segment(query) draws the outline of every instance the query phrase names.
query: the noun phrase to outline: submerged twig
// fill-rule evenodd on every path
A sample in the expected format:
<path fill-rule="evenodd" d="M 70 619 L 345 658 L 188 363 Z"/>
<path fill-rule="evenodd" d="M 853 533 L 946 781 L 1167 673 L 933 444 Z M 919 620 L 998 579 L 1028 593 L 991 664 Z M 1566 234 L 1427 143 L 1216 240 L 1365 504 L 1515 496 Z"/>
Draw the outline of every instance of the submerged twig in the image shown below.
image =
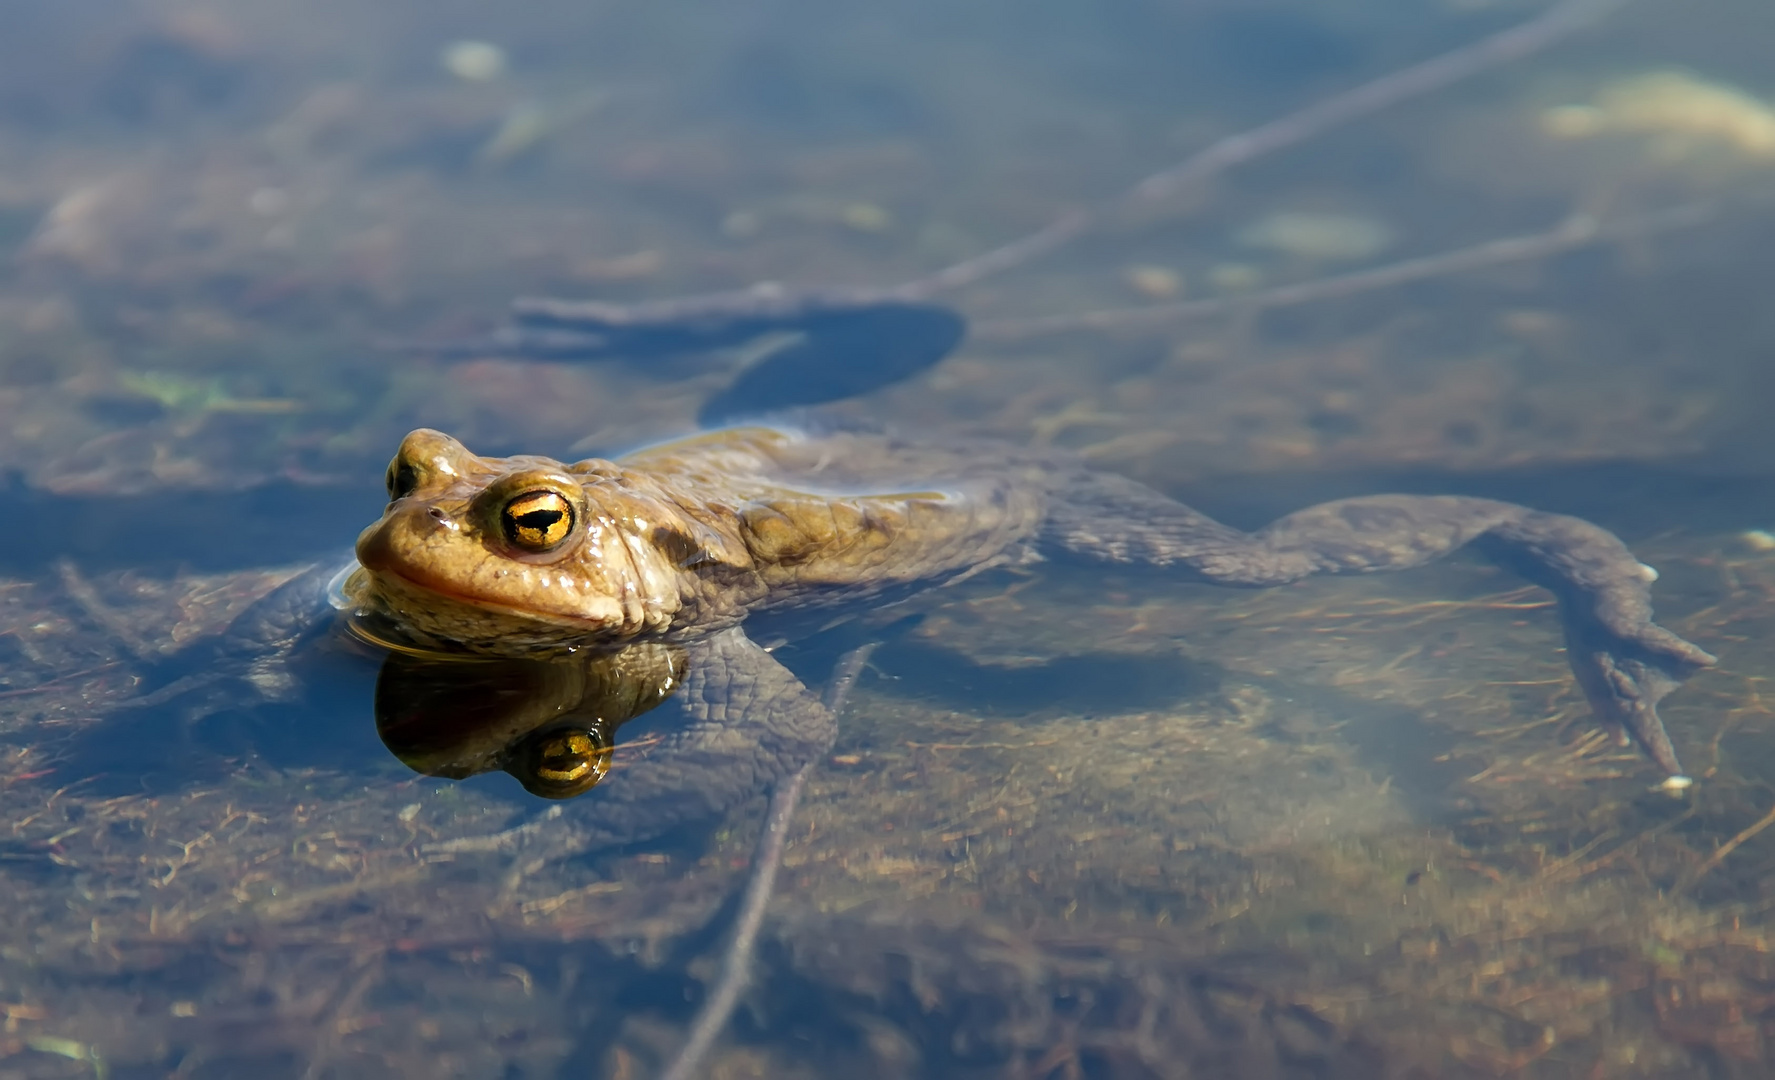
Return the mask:
<path fill-rule="evenodd" d="M 1627 0 L 1563 0 L 1538 16 L 1492 35 L 1321 100 L 1279 119 L 1219 140 L 1178 163 L 1141 180 L 1118 197 L 1099 207 L 1074 210 L 1031 234 L 892 289 L 899 297 L 922 299 L 971 284 L 1022 265 L 1059 248 L 1087 232 L 1111 211 L 1158 202 L 1203 182 L 1232 167 L 1291 146 L 1352 121 L 1543 50 L 1620 7 Z"/>
<path fill-rule="evenodd" d="M 693 1021 L 687 1041 L 675 1059 L 661 1075 L 661 1080 L 690 1080 L 724 1028 L 748 981 L 751 958 L 781 861 L 792 816 L 812 764 L 800 768 L 773 793 L 765 827 L 755 858 L 753 873 L 743 897 L 733 937 L 717 983 Z"/>
<path fill-rule="evenodd" d="M 1448 251 L 1396 261 L 1384 265 L 1241 295 L 1034 318 L 993 320 L 974 324 L 975 338 L 1010 339 L 1065 330 L 1096 329 L 1127 329 L 1241 311 L 1252 311 L 1346 297 L 1368 291 L 1468 271 L 1536 259 L 1614 239 L 1646 235 L 1699 224 L 1714 214 L 1713 204 L 1697 203 L 1612 221 L 1600 221 L 1587 215 L 1576 215 L 1544 232 L 1496 239 Z"/>
<path fill-rule="evenodd" d="M 130 654 L 139 659 L 151 659 L 158 651 L 138 633 L 136 627 L 126 618 L 111 608 L 70 559 L 61 559 L 56 562 L 56 570 L 68 595 L 91 619 L 123 645 Z"/>
<path fill-rule="evenodd" d="M 800 343 L 746 370 L 729 390 L 707 406 L 698 419 L 713 424 L 750 411 L 836 400 L 904 379 L 947 356 L 964 331 L 962 319 L 934 298 L 1024 265 L 1083 236 L 1115 212 L 1157 203 L 1239 165 L 1296 144 L 1362 117 L 1545 49 L 1608 14 L 1627 0 L 1561 0 L 1540 15 L 1487 37 L 1311 104 L 1278 119 L 1218 140 L 1182 161 L 1149 175 L 1113 198 L 1067 212 L 1034 232 L 931 273 L 890 287 L 787 287 L 770 281 L 735 291 L 629 304 L 525 298 L 513 303 L 514 324 L 483 340 L 399 345 L 445 355 L 505 354 L 560 359 L 660 355 L 730 346 L 776 330 L 801 334 Z M 1000 336 L 1188 317 L 1254 304 L 1270 306 L 1347 293 L 1556 251 L 1593 241 L 1602 232 L 1588 219 L 1576 218 L 1550 233 L 1503 241 L 1300 286 L 1237 298 L 983 326 L 984 334 Z M 840 369 L 853 381 L 831 382 Z"/>
<path fill-rule="evenodd" d="M 1685 893 L 1698 884 L 1705 876 L 1724 862 L 1735 850 L 1775 824 L 1775 807 L 1772 807 L 1762 818 L 1742 830 L 1720 846 L 1672 891 L 1677 894 Z"/>
<path fill-rule="evenodd" d="M 688 1080 L 695 1073 L 729 1019 L 749 979 L 751 959 L 785 849 L 790 823 L 813 762 L 807 763 L 779 785 L 772 796 L 764 828 L 754 859 L 753 871 L 741 903 L 734 932 L 717 983 L 692 1022 L 686 1044 L 661 1075 L 661 1080 Z M 836 713 L 878 644 L 871 642 L 850 651 L 841 658 L 822 695 L 825 706 Z"/>

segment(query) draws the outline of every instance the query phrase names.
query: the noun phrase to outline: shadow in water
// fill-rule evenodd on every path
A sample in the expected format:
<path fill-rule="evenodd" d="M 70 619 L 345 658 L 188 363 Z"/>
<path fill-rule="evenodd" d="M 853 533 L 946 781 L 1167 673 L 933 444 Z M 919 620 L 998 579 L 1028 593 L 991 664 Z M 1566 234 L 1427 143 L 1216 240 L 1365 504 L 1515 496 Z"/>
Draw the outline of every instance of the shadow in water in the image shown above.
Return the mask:
<path fill-rule="evenodd" d="M 366 469 L 364 484 L 348 487 L 308 487 L 281 482 L 234 492 L 172 491 L 126 496 L 65 496 L 12 484 L 0 486 L 0 519 L 8 523 L 0 533 L 0 574 L 23 577 L 42 576 L 47 567 L 62 559 L 72 560 L 88 571 L 125 568 L 151 575 L 185 567 L 209 572 L 290 564 L 341 548 L 379 515 L 385 500 L 377 467 Z"/>
<path fill-rule="evenodd" d="M 1162 708 L 1186 700 L 1218 700 L 1224 671 L 1220 668 L 1173 653 L 1142 655 L 1104 652 L 1048 658 L 1013 664 L 983 664 L 937 646 L 902 640 L 885 645 L 874 657 L 873 667 L 904 679 L 899 692 L 925 700 L 941 702 L 959 710 L 994 715 L 1071 713 L 1085 719 L 1095 714 Z"/>
<path fill-rule="evenodd" d="M 387 753 L 376 739 L 370 708 L 376 665 L 362 655 L 324 648 L 294 659 L 287 674 L 293 692 L 284 700 L 266 700 L 251 686 L 249 670 L 196 687 L 192 691 L 146 707 L 124 706 L 81 734 L 65 752 L 64 772 L 86 779 L 86 792 L 109 795 L 164 795 L 239 774 L 243 769 L 274 770 L 324 769 L 346 774 L 390 773 Z M 206 657 L 177 657 L 158 668 L 144 684 L 152 689 L 200 674 Z"/>
<path fill-rule="evenodd" d="M 892 680 L 893 694 L 938 703 L 957 712 L 1000 717 L 1076 716 L 1088 737 L 1090 720 L 1100 715 L 1171 710 L 1186 702 L 1202 713 L 1202 724 L 1235 722 L 1238 711 L 1224 697 L 1228 684 L 1255 686 L 1282 705 L 1280 717 L 1262 723 L 1253 733 L 1269 741 L 1290 744 L 1330 739 L 1349 746 L 1359 764 L 1378 778 L 1389 778 L 1392 791 L 1415 821 L 1448 821 L 1464 812 L 1458 795 L 1467 771 L 1442 759 L 1457 745 L 1449 735 L 1409 709 L 1354 697 L 1327 686 L 1230 672 L 1216 664 L 1175 653 L 1094 653 L 1015 665 L 980 664 L 942 648 L 904 641 L 881 649 L 873 663 Z"/>

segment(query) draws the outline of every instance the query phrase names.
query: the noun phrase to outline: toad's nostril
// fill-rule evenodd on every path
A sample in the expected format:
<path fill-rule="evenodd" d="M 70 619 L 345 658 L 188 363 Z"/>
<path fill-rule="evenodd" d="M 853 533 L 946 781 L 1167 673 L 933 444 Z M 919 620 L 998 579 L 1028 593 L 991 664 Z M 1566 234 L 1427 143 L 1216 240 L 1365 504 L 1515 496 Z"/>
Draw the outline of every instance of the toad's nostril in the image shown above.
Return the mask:
<path fill-rule="evenodd" d="M 441 522 L 446 519 L 446 514 L 440 507 L 431 507 L 428 512 L 430 517 L 435 520 Z"/>

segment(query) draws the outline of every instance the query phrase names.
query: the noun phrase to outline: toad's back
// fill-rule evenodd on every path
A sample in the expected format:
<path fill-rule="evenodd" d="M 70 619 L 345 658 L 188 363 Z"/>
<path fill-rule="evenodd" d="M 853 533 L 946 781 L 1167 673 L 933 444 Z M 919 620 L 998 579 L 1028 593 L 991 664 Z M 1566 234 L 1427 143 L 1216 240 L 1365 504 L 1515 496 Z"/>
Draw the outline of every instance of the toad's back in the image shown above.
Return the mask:
<path fill-rule="evenodd" d="M 770 594 L 765 604 L 798 604 L 838 586 L 851 598 L 872 587 L 909 584 L 976 567 L 1035 534 L 1043 517 L 1052 471 L 1035 458 L 996 444 L 931 444 L 880 433 L 844 431 L 816 435 L 770 428 L 744 428 L 718 432 L 626 455 L 616 465 L 634 485 L 636 476 L 651 477 L 679 508 L 719 532 L 734 532 Z"/>

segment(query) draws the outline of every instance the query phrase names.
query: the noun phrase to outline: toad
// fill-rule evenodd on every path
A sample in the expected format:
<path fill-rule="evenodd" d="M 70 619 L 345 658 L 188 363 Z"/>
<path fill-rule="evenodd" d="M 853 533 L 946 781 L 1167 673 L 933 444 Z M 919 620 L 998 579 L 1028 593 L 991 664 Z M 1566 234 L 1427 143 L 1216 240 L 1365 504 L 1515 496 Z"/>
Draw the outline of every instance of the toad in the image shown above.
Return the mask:
<path fill-rule="evenodd" d="M 342 588 L 346 603 L 409 649 L 532 659 L 595 656 L 638 645 L 668 643 L 690 654 L 675 693 L 685 720 L 629 769 L 575 847 L 631 839 L 725 809 L 821 755 L 835 737 L 832 712 L 753 638 L 757 627 L 782 640 L 996 565 L 1050 558 L 1144 565 L 1194 581 L 1234 587 L 1274 587 L 1314 575 L 1406 570 L 1469 545 L 1556 595 L 1570 664 L 1599 724 L 1641 749 L 1672 791 L 1689 784 L 1656 710 L 1660 700 L 1714 657 L 1652 622 L 1649 588 L 1657 576 L 1613 534 L 1584 520 L 1483 498 L 1377 494 L 1314 505 L 1250 533 L 1228 527 L 1148 487 L 1060 455 L 982 441 L 945 443 L 889 433 L 813 426 L 752 426 L 713 431 L 619 457 L 566 463 L 535 456 L 481 457 L 443 433 L 422 429 L 407 436 L 387 471 L 388 506 L 356 543 L 357 564 Z"/>

